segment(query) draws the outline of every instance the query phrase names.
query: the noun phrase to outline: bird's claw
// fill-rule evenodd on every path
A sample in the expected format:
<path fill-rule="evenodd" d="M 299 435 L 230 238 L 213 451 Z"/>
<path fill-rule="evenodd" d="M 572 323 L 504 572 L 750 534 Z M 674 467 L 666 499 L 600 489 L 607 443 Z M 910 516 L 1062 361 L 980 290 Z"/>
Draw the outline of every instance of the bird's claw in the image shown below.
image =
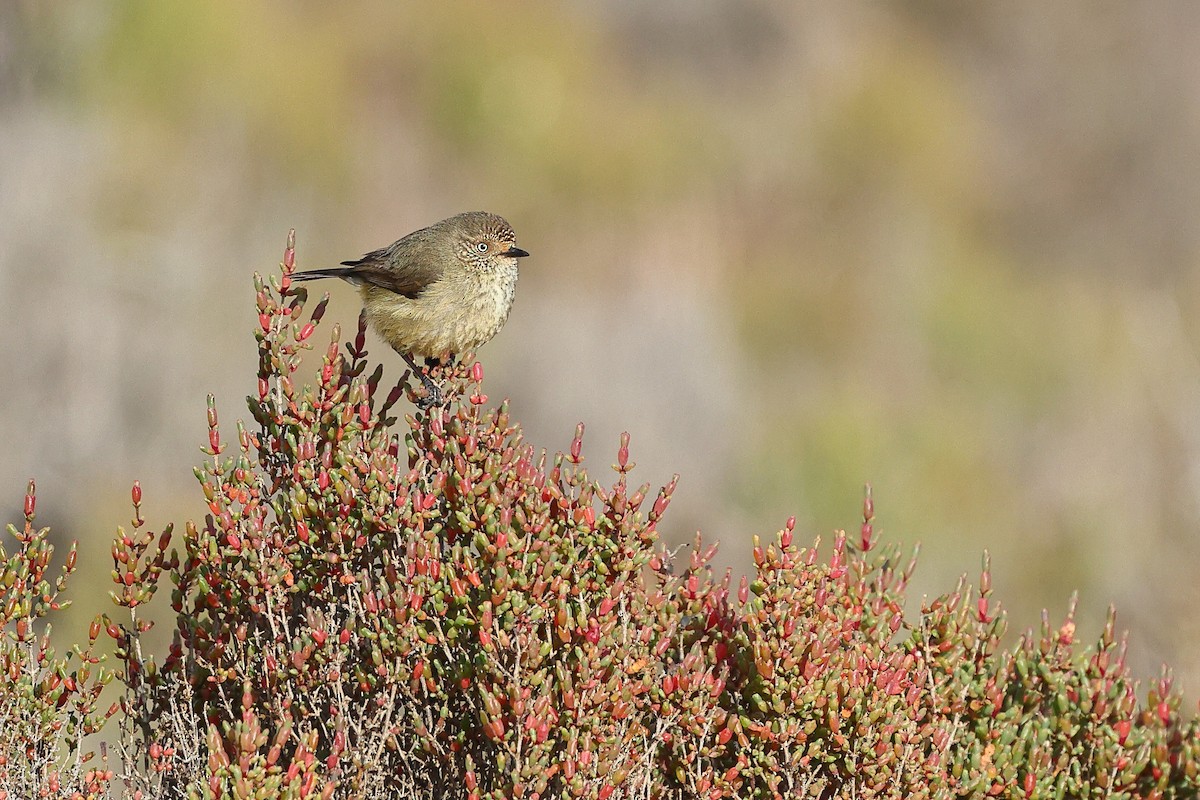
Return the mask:
<path fill-rule="evenodd" d="M 434 407 L 439 407 L 443 405 L 443 396 L 439 387 L 435 384 L 431 382 L 427 382 L 423 384 L 427 394 L 417 400 L 415 404 L 423 411 L 427 411 Z"/>

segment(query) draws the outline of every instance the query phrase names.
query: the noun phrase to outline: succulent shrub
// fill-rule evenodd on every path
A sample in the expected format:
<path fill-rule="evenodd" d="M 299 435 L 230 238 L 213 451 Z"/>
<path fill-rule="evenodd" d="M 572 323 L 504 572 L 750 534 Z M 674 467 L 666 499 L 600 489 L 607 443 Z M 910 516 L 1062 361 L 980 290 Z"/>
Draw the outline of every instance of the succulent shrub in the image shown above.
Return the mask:
<path fill-rule="evenodd" d="M 0 540 L 0 800 L 21 800 L 38 797 L 96 798 L 105 796 L 113 774 L 106 763 L 97 763 L 83 738 L 100 730 L 106 720 L 118 711 L 115 705 L 102 711 L 100 693 L 114 676 L 102 667 L 96 641 L 101 635 L 101 618 L 91 621 L 85 646 L 75 646 L 60 657 L 51 643 L 52 619 L 71 604 L 60 597 L 69 576 L 77 569 L 76 550 L 72 545 L 61 568 L 52 568 L 54 548 L 49 539 L 49 529 L 35 527 L 37 497 L 32 480 L 23 501 L 24 525 L 7 525 L 8 547 Z"/>
<path fill-rule="evenodd" d="M 311 382 L 299 380 L 325 308 L 290 283 L 295 251 L 290 239 L 279 275 L 256 277 L 258 378 L 247 423 L 223 426 L 209 397 L 206 459 L 196 472 L 208 513 L 176 542 L 146 529 L 135 483 L 133 527 L 114 542 L 114 601 L 124 612 L 92 623 L 90 643 L 104 631 L 115 641 L 121 712 L 105 731 L 121 752 L 118 767 L 85 770 L 79 736 L 101 726 L 95 694 L 106 679 L 90 646 L 68 662 L 30 645 L 32 625 L 53 608 L 44 533 L 32 529 L 32 500 L 0 593 L 5 602 L 3 666 L 15 677 L 0 695 L 0 721 L 25 720 L 15 736 L 0 725 L 0 782 L 23 751 L 19 779 L 48 796 L 104 796 L 214 798 L 722 798 L 1195 797 L 1200 789 L 1200 728 L 1182 712 L 1168 672 L 1140 698 L 1112 617 L 1094 646 L 1079 650 L 1073 619 L 1028 633 L 1010 650 L 1000 646 L 1007 621 L 992 597 L 986 556 L 978 590 L 965 583 L 916 609 L 905 604 L 915 560 L 879 540 L 869 491 L 858 531 L 836 533 L 830 547 L 800 543 L 793 519 L 766 541 L 755 539 L 753 575 L 714 574 L 712 545 L 668 548 L 658 533 L 676 482 L 656 490 L 631 482 L 630 442 L 623 435 L 607 480 L 585 470 L 582 424 L 564 452 L 551 456 L 526 443 L 506 404 L 488 404 L 481 365 L 471 357 L 437 369 L 449 405 L 393 417 L 409 381 L 388 386 L 368 359 L 363 322 L 347 343 L 334 324 Z M 160 659 L 148 654 L 146 612 L 164 573 L 170 579 L 173 643 Z"/>

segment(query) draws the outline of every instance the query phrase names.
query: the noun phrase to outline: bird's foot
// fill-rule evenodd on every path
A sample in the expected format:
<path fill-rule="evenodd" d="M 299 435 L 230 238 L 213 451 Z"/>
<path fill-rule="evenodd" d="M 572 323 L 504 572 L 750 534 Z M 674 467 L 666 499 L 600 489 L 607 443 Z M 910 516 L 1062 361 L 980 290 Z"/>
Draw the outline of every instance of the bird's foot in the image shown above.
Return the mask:
<path fill-rule="evenodd" d="M 438 385 L 422 375 L 422 383 L 426 393 L 424 396 L 416 400 L 416 406 L 423 411 L 427 411 L 435 407 L 439 407 L 444 404 L 442 391 Z"/>
<path fill-rule="evenodd" d="M 415 400 L 416 406 L 424 412 L 434 407 L 444 405 L 441 388 L 428 376 L 429 369 L 423 370 L 414 362 L 412 355 L 398 350 L 411 369 L 413 375 L 419 379 L 425 391 L 425 395 Z"/>

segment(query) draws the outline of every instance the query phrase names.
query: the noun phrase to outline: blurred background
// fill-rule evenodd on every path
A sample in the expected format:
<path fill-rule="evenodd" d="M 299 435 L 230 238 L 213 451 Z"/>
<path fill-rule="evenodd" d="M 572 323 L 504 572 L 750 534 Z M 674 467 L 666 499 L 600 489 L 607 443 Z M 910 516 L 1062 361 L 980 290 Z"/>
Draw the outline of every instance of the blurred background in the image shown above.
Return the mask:
<path fill-rule="evenodd" d="M 748 572 L 751 535 L 770 536 L 794 513 L 805 539 L 858 525 L 864 483 L 872 483 L 883 537 L 923 547 L 913 601 L 948 590 L 990 550 L 996 591 L 1016 636 L 1047 608 L 1057 625 L 1077 588 L 1081 639 L 1094 639 L 1110 602 L 1131 632 L 1131 664 L 1145 678 L 1171 662 L 1190 698 L 1200 697 L 1200 321 L 1200 5 L 1183 2 L 829 3 L 694 0 L 424 4 L 212 0 L 75 4 L 12 0 L 0 9 L 0 510 L 17 522 L 26 480 L 38 478 L 40 521 L 81 542 L 87 574 L 75 584 L 77 631 L 106 603 L 109 538 L 129 516 L 129 485 L 140 478 L 150 525 L 202 517 L 205 505 L 191 472 L 205 440 L 204 394 L 214 392 L 225 425 L 244 415 L 255 372 L 252 272 L 276 270 L 288 228 L 296 227 L 300 267 L 330 266 L 460 210 L 487 209 L 507 216 L 528 251 L 509 325 L 481 354 L 492 399 L 506 397 L 536 447 L 564 449 L 580 420 L 593 473 L 604 478 L 622 430 L 631 431 L 638 476 L 656 486 L 682 473 L 666 532 L 681 543 L 699 531 L 723 543 L 720 565 Z M 359 309 L 354 291 L 335 283 L 327 319 L 352 329 Z M 371 352 L 398 376 L 403 362 L 376 340 Z"/>

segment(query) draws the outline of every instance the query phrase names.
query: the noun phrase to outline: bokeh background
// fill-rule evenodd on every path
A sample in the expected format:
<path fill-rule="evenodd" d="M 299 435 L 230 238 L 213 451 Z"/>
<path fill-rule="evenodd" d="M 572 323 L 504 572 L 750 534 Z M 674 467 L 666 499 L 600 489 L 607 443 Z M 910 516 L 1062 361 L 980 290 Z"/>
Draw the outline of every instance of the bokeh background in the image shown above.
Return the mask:
<path fill-rule="evenodd" d="M 7 0 L 0 9 L 0 509 L 16 522 L 26 479 L 38 478 L 40 520 L 81 541 L 87 573 L 75 587 L 79 632 L 105 602 L 108 538 L 128 516 L 129 484 L 140 478 L 152 526 L 204 514 L 191 469 L 202 457 L 205 393 L 214 392 L 224 421 L 243 415 L 254 372 L 252 272 L 275 270 L 288 228 L 297 228 L 299 265 L 314 268 L 355 256 L 456 211 L 483 208 L 508 216 L 528 251 L 510 324 L 481 354 L 493 398 L 509 397 L 533 444 L 562 449 L 581 420 L 593 471 L 605 475 L 622 430 L 631 431 L 639 475 L 657 485 L 683 473 L 667 532 L 681 542 L 698 530 L 724 544 L 719 563 L 747 572 L 751 534 L 771 535 L 793 513 L 808 537 L 856 526 L 864 483 L 872 483 L 884 537 L 923 546 L 914 599 L 946 591 L 990 549 L 996 590 L 1016 631 L 1036 624 L 1044 607 L 1058 620 L 1078 589 L 1081 638 L 1095 636 L 1110 602 L 1131 632 L 1131 664 L 1146 678 L 1170 661 L 1190 698 L 1200 697 L 1200 322 L 1200 5 L 1186 2 L 826 3 L 694 0 L 413 4 L 216 0 L 71 3 Z M 335 283 L 327 319 L 352 328 L 358 308 L 350 287 Z M 377 341 L 372 352 L 396 375 L 402 362 Z"/>

